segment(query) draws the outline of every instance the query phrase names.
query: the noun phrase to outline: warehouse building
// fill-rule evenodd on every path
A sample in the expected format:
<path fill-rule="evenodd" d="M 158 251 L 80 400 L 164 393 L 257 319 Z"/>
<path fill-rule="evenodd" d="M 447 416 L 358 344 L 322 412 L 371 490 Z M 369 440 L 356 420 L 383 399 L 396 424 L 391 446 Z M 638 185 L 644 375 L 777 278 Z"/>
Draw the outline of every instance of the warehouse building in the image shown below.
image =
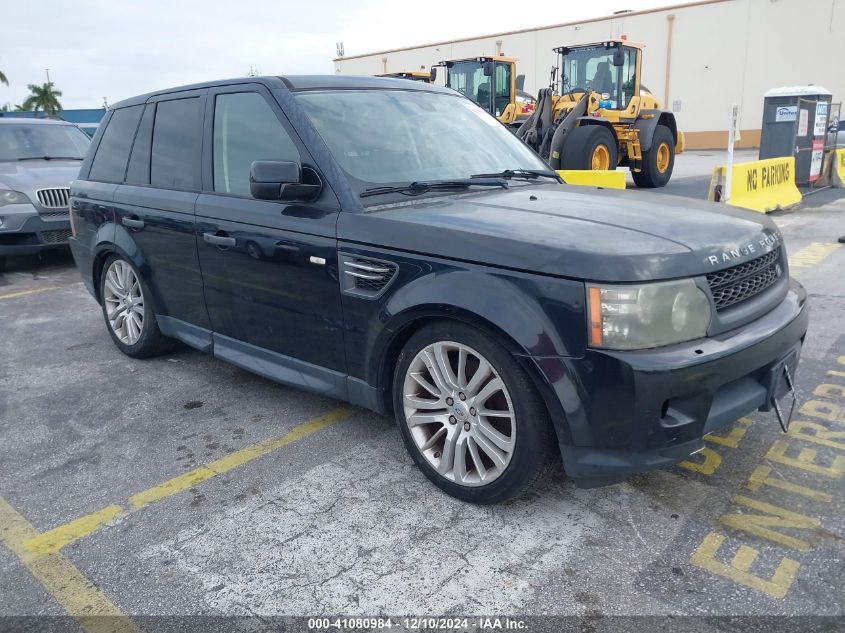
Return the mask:
<path fill-rule="evenodd" d="M 548 85 L 551 67 L 556 63 L 555 47 L 590 43 L 625 36 L 629 41 L 644 44 L 642 81 L 662 102 L 662 106 L 675 112 L 689 149 L 720 148 L 726 145 L 731 104 L 739 103 L 741 139 L 737 147 L 759 147 L 764 94 L 773 87 L 818 84 L 833 93 L 833 102 L 842 102 L 845 92 L 845 0 L 708 0 L 643 11 L 621 12 L 604 17 L 358 55 L 339 57 L 334 60 L 336 73 L 369 75 L 427 68 L 443 60 L 501 53 L 519 59 L 517 73 L 526 75 L 525 89 L 533 94 Z"/>

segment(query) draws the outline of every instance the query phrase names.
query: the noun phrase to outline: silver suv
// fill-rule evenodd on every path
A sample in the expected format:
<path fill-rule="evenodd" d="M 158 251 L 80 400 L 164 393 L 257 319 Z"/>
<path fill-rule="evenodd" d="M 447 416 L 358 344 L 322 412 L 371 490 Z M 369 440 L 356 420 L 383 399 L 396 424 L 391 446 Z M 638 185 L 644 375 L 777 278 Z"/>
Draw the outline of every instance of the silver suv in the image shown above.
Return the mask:
<path fill-rule="evenodd" d="M 90 138 L 77 127 L 64 121 L 39 119 L 0 117 L 0 271 L 4 270 L 7 256 L 32 254 L 48 248 L 66 244 L 71 232 L 68 210 L 69 190 L 70 182 L 77 177 L 80 165 L 90 144 Z"/>

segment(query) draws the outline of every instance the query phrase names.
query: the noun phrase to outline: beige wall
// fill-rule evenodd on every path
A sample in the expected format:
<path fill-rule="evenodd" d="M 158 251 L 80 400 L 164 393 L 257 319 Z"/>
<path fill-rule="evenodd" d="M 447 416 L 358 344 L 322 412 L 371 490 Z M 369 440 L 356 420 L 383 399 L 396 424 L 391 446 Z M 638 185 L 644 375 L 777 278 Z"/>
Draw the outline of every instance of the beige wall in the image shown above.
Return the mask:
<path fill-rule="evenodd" d="M 667 109 L 680 100 L 679 126 L 688 136 L 688 147 L 712 147 L 724 140 L 731 103 L 740 103 L 744 147 L 758 142 L 762 115 L 763 95 L 769 88 L 814 83 L 825 87 L 834 94 L 834 103 L 845 99 L 845 0 L 716 0 L 557 26 L 359 56 L 353 56 L 334 60 L 337 74 L 376 74 L 386 72 L 426 68 L 442 60 L 496 53 L 498 41 L 504 54 L 518 58 L 518 74 L 526 74 L 526 89 L 533 94 L 548 84 L 549 72 L 556 59 L 551 49 L 564 44 L 583 44 L 625 34 L 630 41 L 645 44 L 642 81 L 663 102 L 666 90 L 669 17 L 674 15 L 672 39 Z"/>

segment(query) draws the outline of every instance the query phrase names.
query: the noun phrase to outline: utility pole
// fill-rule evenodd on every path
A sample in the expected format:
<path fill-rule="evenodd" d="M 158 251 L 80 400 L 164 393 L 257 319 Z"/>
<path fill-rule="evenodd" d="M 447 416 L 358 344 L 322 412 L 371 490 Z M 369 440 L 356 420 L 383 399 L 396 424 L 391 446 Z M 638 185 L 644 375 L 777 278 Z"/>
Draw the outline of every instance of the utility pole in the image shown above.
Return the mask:
<path fill-rule="evenodd" d="M 49 68 L 45 69 L 47 80 L 47 84 L 51 83 L 51 81 L 49 72 Z"/>
<path fill-rule="evenodd" d="M 739 131 L 739 105 L 735 103 L 731 105 L 730 116 L 730 124 L 728 132 L 727 163 L 725 170 L 725 177 L 724 188 L 722 196 L 722 201 L 726 203 L 730 200 L 732 183 L 732 170 L 734 162 L 734 146 L 736 141 L 741 139 L 741 135 Z"/>

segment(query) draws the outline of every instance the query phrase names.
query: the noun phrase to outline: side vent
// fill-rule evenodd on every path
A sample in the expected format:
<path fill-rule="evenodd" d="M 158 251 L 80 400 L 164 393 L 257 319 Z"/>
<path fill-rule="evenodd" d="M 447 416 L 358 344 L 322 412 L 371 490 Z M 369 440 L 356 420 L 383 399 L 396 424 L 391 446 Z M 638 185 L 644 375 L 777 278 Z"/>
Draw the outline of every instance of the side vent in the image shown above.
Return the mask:
<path fill-rule="evenodd" d="M 363 298 L 373 299 L 381 296 L 396 276 L 398 266 L 392 262 L 340 253 L 341 287 L 344 293 Z"/>

